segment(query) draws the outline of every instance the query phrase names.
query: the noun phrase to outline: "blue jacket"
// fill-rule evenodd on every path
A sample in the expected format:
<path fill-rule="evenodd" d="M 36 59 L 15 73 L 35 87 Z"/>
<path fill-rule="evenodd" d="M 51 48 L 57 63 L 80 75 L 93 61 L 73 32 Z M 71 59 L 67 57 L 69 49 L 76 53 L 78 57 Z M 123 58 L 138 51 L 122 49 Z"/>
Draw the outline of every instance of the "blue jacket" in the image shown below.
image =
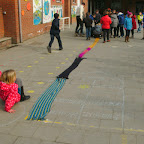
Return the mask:
<path fill-rule="evenodd" d="M 132 30 L 132 26 L 133 28 L 132 23 L 132 18 L 127 18 L 129 17 L 125 18 L 124 24 L 124 28 L 126 28 L 128 30 Z"/>
<path fill-rule="evenodd" d="M 118 14 L 118 18 L 119 22 L 120 25 L 124 25 L 125 17 L 124 19 L 124 15 L 125 14 L 122 13 Z"/>
<path fill-rule="evenodd" d="M 143 13 L 143 29 L 144 27 L 144 11 Z"/>
<path fill-rule="evenodd" d="M 61 19 L 54 19 L 52 23 L 51 30 L 50 29 L 50 34 L 55 35 L 56 35 L 60 33 L 59 24 L 59 20 Z"/>
<path fill-rule="evenodd" d="M 94 18 L 91 14 L 89 17 L 93 20 L 94 20 Z"/>

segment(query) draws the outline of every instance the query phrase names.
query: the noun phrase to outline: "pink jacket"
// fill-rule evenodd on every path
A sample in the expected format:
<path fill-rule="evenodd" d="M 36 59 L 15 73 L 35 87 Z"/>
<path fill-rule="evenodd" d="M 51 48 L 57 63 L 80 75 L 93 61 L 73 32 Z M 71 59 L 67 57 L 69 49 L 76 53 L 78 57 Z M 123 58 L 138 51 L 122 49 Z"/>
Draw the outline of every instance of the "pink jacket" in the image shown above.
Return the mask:
<path fill-rule="evenodd" d="M 21 97 L 19 93 L 18 92 L 18 85 L 14 83 L 10 84 L 10 85 L 0 81 L 0 97 L 4 102 L 5 100 L 5 109 L 7 112 L 12 108 L 14 104 L 20 101 Z M 0 70 L 0 77 L 2 73 L 1 72 Z"/>

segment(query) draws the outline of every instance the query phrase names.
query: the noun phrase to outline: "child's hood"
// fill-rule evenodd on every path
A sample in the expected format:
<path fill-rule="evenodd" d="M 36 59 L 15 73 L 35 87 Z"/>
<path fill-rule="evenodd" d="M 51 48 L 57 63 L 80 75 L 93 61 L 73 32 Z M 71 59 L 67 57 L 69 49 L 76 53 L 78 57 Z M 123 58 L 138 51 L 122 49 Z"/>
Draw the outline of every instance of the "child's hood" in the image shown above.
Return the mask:
<path fill-rule="evenodd" d="M 124 15 L 121 11 L 120 13 L 119 11 L 118 16 L 123 16 Z"/>
<path fill-rule="evenodd" d="M 2 73 L 0 70 L 0 78 L 2 74 Z"/>

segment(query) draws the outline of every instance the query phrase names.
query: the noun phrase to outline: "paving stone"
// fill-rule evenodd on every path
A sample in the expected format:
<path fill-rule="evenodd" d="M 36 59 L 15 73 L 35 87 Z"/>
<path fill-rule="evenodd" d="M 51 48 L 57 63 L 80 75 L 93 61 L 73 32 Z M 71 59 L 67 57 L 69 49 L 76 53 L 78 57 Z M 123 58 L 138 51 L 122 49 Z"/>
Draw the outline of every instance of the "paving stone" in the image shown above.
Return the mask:
<path fill-rule="evenodd" d="M 17 138 L 16 136 L 9 135 L 5 134 L 1 134 L 0 132 L 0 143 L 3 144 L 11 144 L 15 142 Z"/>
<path fill-rule="evenodd" d="M 114 143 L 121 144 L 137 144 L 136 140 L 136 136 L 134 135 L 129 135 L 117 134 L 113 134 L 111 135 L 110 144 L 116 144 Z"/>
<path fill-rule="evenodd" d="M 25 138 L 21 137 L 17 139 L 14 144 L 40 144 L 41 142 L 41 140 L 39 139 L 29 138 Z"/>
<path fill-rule="evenodd" d="M 68 131 L 65 130 L 63 131 L 62 132 L 59 137 L 58 136 L 57 142 L 61 143 L 65 143 L 78 144 L 82 144 L 82 140 L 83 138 L 82 133 L 78 133 L 77 131 L 73 132 L 75 131 L 72 132 L 67 130 Z"/>
<path fill-rule="evenodd" d="M 27 137 L 32 137 L 32 136 L 38 128 L 39 126 L 40 125 L 35 126 L 37 125 L 33 126 L 32 127 L 30 123 L 21 123 L 19 124 L 18 124 L 14 127 L 12 131 L 10 131 L 10 134 L 13 135 Z"/>
<path fill-rule="evenodd" d="M 34 138 L 38 138 L 44 140 L 48 140 L 52 142 L 54 142 L 60 134 L 62 130 L 62 128 L 48 127 L 50 126 L 44 127 L 45 126 L 38 128 L 35 132 L 33 136 Z"/>
<path fill-rule="evenodd" d="M 88 143 L 93 144 L 109 144 L 110 139 L 110 135 L 108 134 L 102 133 L 104 134 L 100 133 L 96 133 L 93 135 L 85 135 L 84 140 L 84 144 L 90 144 Z"/>

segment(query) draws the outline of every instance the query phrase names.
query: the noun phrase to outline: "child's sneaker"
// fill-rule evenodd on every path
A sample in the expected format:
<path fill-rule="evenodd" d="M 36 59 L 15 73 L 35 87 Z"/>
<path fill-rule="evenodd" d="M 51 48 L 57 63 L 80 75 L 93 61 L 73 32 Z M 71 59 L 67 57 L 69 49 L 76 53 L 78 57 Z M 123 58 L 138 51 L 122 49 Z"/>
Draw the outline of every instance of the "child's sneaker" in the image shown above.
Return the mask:
<path fill-rule="evenodd" d="M 106 41 L 102 42 L 105 43 L 106 43 Z"/>
<path fill-rule="evenodd" d="M 110 40 L 107 40 L 107 42 L 110 42 Z"/>
<path fill-rule="evenodd" d="M 51 52 L 51 47 L 49 46 L 47 46 L 47 49 L 50 54 Z"/>

